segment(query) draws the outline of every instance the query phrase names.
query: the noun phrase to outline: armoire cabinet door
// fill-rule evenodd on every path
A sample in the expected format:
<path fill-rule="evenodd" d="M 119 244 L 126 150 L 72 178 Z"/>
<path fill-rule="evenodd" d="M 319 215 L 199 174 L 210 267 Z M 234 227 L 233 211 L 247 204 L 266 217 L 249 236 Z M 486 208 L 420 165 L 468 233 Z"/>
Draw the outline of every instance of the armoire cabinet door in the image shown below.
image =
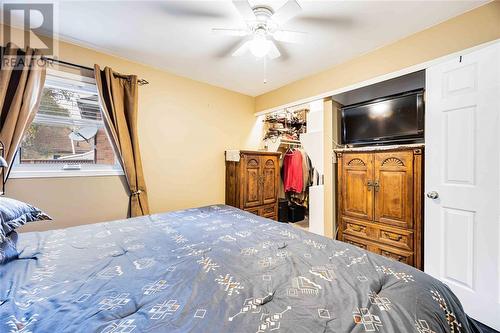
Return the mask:
<path fill-rule="evenodd" d="M 277 195 L 279 183 L 279 167 L 278 162 L 276 157 L 272 156 L 261 156 L 262 173 L 261 177 L 263 201 L 263 204 L 268 204 L 275 203 L 277 199 Z"/>
<path fill-rule="evenodd" d="M 243 159 L 242 179 L 243 189 L 243 208 L 249 208 L 261 205 L 262 203 L 262 187 L 260 186 L 261 178 L 261 161 L 260 156 L 244 155 L 242 159 Z"/>
<path fill-rule="evenodd" d="M 373 191 L 371 185 L 373 181 L 373 154 L 345 154 L 343 158 L 342 175 L 342 199 L 342 213 L 345 215 L 369 220 L 373 220 Z"/>
<path fill-rule="evenodd" d="M 375 215 L 374 220 L 380 223 L 411 229 L 413 225 L 413 151 L 399 151 L 394 152 L 374 153 L 374 176 L 375 208 Z"/>

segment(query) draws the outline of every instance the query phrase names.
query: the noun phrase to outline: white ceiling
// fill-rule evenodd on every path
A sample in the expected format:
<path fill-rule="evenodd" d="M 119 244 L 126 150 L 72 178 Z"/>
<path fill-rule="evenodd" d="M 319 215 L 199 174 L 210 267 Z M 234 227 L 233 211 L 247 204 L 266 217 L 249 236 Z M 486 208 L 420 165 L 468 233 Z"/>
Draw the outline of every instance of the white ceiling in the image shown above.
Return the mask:
<path fill-rule="evenodd" d="M 263 83 L 264 69 L 263 60 L 257 60 L 250 55 L 232 58 L 231 51 L 239 42 L 241 37 L 224 36 L 213 34 L 210 29 L 214 27 L 235 28 L 243 27 L 243 21 L 230 1 L 185 1 L 59 1 L 58 32 L 61 39 L 87 46 L 197 80 L 254 96 L 264 93 L 362 54 L 444 21 L 483 4 L 488 1 L 314 1 L 298 0 L 303 9 L 302 13 L 286 23 L 284 29 L 308 32 L 305 43 L 300 45 L 277 43 L 283 57 L 267 61 L 267 84 Z M 252 5 L 267 3 L 277 9 L 284 1 L 251 0 Z"/>

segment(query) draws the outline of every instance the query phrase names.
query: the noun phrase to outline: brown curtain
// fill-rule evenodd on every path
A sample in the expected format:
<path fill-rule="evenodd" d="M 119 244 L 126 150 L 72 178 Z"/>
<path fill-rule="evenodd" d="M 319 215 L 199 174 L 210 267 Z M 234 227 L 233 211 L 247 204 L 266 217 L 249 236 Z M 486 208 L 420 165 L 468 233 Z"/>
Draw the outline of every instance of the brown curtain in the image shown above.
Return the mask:
<path fill-rule="evenodd" d="M 21 50 L 9 42 L 6 46 L 1 48 L 0 93 L 1 112 L 0 117 L 0 139 L 3 143 L 5 147 L 4 156 L 9 165 L 6 175 L 8 175 L 17 150 L 20 144 L 26 130 L 30 125 L 34 118 L 39 107 L 45 80 L 46 72 L 45 63 L 42 59 L 40 51 L 28 48 Z"/>
<path fill-rule="evenodd" d="M 102 71 L 97 64 L 94 67 L 94 73 L 99 94 L 102 109 L 107 130 L 124 170 L 129 188 L 130 201 L 129 216 L 134 217 L 149 214 L 148 198 L 144 179 L 138 140 L 137 120 L 138 108 L 138 80 L 136 75 L 124 75 L 114 72 L 111 68 L 105 67 Z"/>

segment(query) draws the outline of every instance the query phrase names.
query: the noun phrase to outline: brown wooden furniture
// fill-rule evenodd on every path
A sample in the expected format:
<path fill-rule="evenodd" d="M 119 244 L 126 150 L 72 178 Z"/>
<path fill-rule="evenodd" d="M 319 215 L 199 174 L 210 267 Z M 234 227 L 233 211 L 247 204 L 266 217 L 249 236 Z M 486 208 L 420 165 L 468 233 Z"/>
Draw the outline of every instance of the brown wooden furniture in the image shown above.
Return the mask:
<path fill-rule="evenodd" d="M 272 152 L 248 151 L 240 151 L 240 162 L 226 161 L 226 204 L 239 208 L 257 215 L 277 220 L 278 199 L 279 179 L 280 175 L 279 160 L 280 153 Z"/>
<path fill-rule="evenodd" d="M 338 165 L 337 183 L 339 233 L 338 239 L 368 250 L 413 266 L 419 269 L 423 269 L 423 253 L 422 174 L 422 156 L 423 148 L 409 148 L 400 147 L 386 150 L 358 149 L 337 151 Z"/>

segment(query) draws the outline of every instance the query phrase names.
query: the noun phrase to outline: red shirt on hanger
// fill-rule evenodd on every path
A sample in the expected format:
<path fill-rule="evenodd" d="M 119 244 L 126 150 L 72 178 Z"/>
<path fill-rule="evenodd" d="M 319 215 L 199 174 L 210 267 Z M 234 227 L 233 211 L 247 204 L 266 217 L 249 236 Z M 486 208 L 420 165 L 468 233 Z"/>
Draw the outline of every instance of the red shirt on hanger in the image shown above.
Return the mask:
<path fill-rule="evenodd" d="M 303 189 L 303 184 L 302 155 L 299 150 L 295 150 L 292 152 L 286 153 L 284 159 L 283 163 L 284 173 L 284 188 L 285 192 L 290 192 L 301 193 Z"/>

